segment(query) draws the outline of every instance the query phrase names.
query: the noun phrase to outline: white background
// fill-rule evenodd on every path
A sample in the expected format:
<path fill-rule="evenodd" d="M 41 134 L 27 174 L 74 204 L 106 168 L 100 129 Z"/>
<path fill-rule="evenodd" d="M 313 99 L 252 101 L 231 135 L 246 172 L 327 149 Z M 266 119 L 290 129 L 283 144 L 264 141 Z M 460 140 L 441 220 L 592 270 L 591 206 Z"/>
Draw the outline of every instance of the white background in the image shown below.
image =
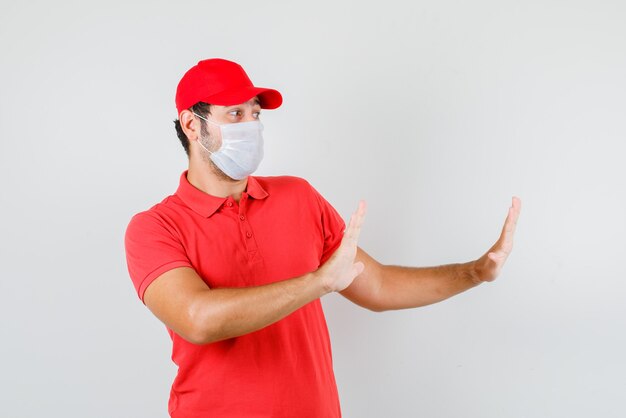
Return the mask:
<path fill-rule="evenodd" d="M 280 109 L 263 113 L 267 154 L 258 175 L 298 175 L 307 179 L 347 218 L 361 197 L 370 205 L 360 245 L 381 262 L 416 266 L 468 261 L 482 254 L 496 240 L 513 194 L 524 200 L 515 249 L 499 280 L 426 308 L 378 314 L 361 309 L 336 294 L 323 298 L 332 338 L 336 374 L 345 417 L 454 417 L 477 418 L 528 417 L 623 417 L 626 367 L 624 256 L 625 252 L 626 7 L 622 1 L 386 1 L 88 2 L 84 1 L 24 2 L 2 0 L 0 11 L 0 392 L 0 417 L 166 417 L 170 383 L 175 373 L 166 329 L 138 300 L 126 270 L 122 235 L 131 216 L 174 192 L 187 161 L 173 129 L 175 88 L 182 74 L 200 59 L 219 56 L 240 62 L 257 85 L 278 88 L 286 100 Z"/>

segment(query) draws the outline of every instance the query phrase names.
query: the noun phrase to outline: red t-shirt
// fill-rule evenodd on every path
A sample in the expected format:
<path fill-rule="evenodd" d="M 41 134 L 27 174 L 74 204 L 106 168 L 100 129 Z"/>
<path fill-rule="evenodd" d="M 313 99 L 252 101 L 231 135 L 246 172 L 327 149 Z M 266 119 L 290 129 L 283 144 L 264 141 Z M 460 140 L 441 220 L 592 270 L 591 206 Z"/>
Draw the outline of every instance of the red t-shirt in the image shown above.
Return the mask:
<path fill-rule="evenodd" d="M 238 204 L 231 197 L 221 198 L 209 195 L 189 184 L 184 171 L 177 192 L 150 209 L 134 216 L 128 226 L 125 241 L 129 273 L 140 298 L 153 280 L 168 270 L 182 266 L 194 268 L 210 288 L 256 286 L 296 277 L 315 270 L 328 259 L 340 244 L 345 224 L 333 207 L 305 180 L 293 177 L 249 177 L 247 187 Z M 170 393 L 169 412 L 173 418 L 236 417 L 334 418 L 341 415 L 333 369 L 329 335 L 321 304 L 319 298 L 277 322 L 262 329 L 242 336 L 200 346 L 188 342 L 168 328 L 173 344 L 172 359 L 179 368 Z"/>

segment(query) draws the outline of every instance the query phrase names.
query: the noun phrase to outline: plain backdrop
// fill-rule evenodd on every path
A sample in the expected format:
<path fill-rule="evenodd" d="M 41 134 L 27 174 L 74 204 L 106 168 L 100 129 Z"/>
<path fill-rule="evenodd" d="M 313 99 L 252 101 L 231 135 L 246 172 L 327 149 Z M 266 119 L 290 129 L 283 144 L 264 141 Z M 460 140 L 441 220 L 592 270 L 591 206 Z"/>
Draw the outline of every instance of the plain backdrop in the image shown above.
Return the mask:
<path fill-rule="evenodd" d="M 322 298 L 332 338 L 336 376 L 345 417 L 507 418 L 512 417 L 623 417 L 626 367 L 625 249 L 626 9 L 624 1 L 486 1 L 242 1 L 233 2 L 139 1 L 0 1 L 0 417 L 166 418 L 169 389 L 175 373 L 167 330 L 138 299 L 126 269 L 123 236 L 130 217 L 174 192 L 187 160 L 173 129 L 175 87 L 184 72 L 202 58 L 221 57 L 240 62 L 257 85 L 276 88 L 284 94 L 284 106 L 263 113 L 267 154 L 257 174 L 306 177 L 346 219 L 362 197 L 370 208 L 359 245 L 383 263 L 422 266 L 469 261 L 481 255 L 497 238 L 513 194 L 522 197 L 523 208 L 513 253 L 499 279 L 441 303 L 418 309 L 378 313 L 367 311 L 334 294 Z"/>

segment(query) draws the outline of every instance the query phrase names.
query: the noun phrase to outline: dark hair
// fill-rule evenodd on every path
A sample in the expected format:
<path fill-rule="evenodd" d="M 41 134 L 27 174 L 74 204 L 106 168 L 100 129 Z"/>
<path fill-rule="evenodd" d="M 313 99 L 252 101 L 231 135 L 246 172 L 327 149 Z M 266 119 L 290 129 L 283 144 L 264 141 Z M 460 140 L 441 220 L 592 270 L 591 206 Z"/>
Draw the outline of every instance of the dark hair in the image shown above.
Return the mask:
<path fill-rule="evenodd" d="M 187 155 L 189 156 L 189 140 L 183 130 L 179 119 L 176 119 L 174 122 L 177 135 Z M 199 102 L 188 109 L 191 111 L 201 116 L 206 118 L 211 113 L 210 111 L 211 105 L 207 103 L 203 102 Z M 201 120 L 201 133 L 205 136 L 207 133 L 206 122 L 203 120 Z"/>

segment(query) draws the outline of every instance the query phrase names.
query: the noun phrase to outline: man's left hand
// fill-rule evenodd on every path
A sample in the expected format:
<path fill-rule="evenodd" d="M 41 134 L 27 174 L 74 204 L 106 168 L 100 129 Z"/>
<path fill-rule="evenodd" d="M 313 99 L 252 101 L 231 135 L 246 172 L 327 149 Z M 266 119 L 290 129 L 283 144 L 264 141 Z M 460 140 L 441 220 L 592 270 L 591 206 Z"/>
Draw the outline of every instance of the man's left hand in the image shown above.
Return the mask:
<path fill-rule="evenodd" d="M 477 260 L 473 262 L 472 279 L 477 285 L 483 282 L 489 282 L 495 280 L 499 274 L 513 248 L 513 240 L 515 231 L 521 208 L 521 200 L 517 197 L 513 197 L 512 202 L 500 236 L 497 242 L 481 257 Z"/>

